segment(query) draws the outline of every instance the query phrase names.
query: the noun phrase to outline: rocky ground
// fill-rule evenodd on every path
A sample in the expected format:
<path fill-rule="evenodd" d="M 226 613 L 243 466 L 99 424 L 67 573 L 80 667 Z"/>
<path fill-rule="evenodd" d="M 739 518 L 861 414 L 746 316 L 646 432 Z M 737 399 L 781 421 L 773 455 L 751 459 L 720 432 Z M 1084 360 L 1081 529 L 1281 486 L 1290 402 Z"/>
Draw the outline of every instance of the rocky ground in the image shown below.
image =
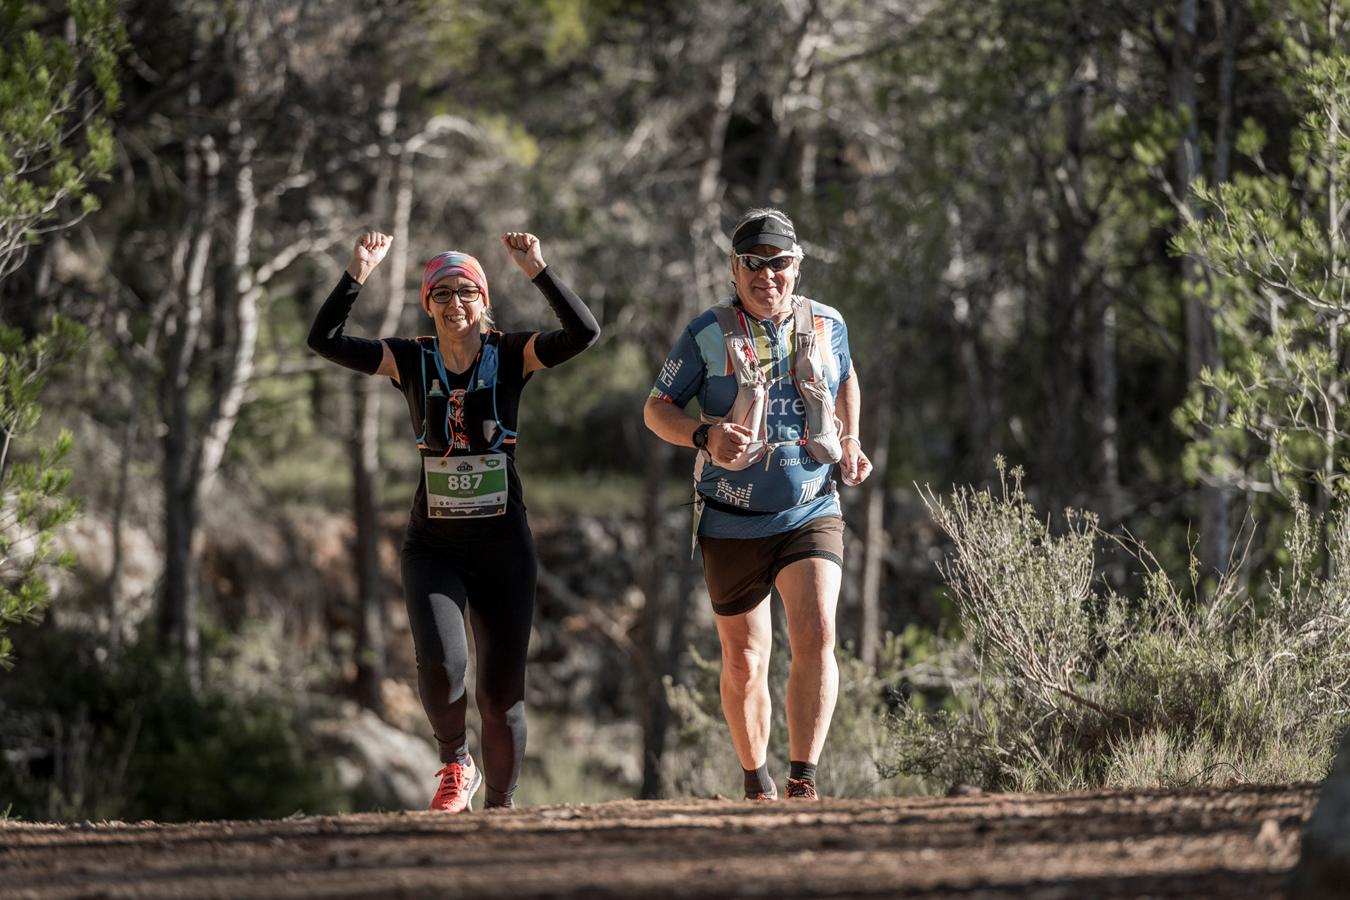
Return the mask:
<path fill-rule="evenodd" d="M 1301 785 L 1208 789 L 759 804 L 717 800 L 638 802 L 546 807 L 456 816 L 406 812 L 250 822 L 53 824 L 0 821 L 0 894 L 10 898 L 400 896 L 625 898 L 768 897 L 1282 897 L 1317 788 Z"/>

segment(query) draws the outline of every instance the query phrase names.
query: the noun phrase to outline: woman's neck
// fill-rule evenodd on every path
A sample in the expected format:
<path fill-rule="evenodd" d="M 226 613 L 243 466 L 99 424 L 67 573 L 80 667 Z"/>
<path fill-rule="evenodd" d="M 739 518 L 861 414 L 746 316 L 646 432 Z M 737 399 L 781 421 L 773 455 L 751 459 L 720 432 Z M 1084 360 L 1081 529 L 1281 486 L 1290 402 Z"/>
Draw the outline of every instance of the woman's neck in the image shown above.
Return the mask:
<path fill-rule="evenodd" d="M 448 371 L 461 375 L 470 368 L 481 348 L 482 334 L 478 331 L 450 334 L 437 328 L 439 351 Z"/>

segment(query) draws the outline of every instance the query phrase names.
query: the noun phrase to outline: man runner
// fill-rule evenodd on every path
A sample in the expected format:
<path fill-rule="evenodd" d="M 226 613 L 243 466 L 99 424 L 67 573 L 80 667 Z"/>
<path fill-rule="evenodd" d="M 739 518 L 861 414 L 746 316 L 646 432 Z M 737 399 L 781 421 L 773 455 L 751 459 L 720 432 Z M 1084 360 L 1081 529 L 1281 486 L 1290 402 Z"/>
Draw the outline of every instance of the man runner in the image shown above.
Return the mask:
<path fill-rule="evenodd" d="M 843 319 L 834 308 L 794 294 L 803 253 L 790 218 L 775 209 L 750 209 L 733 230 L 730 266 L 736 293 L 692 320 L 663 365 L 643 412 L 646 425 L 665 442 L 698 450 L 695 472 L 695 529 L 722 650 L 721 699 L 735 750 L 742 764 L 746 799 L 774 800 L 778 791 L 766 765 L 770 720 L 768 676 L 772 628 L 768 596 L 776 586 L 784 604 L 792 659 L 786 698 L 791 764 L 786 786 L 788 799 L 817 799 L 816 770 L 838 693 L 838 669 L 834 658 L 835 614 L 842 573 L 843 523 L 832 471 L 837 462 L 844 484 L 861 484 L 872 468 L 859 443 L 860 394 Z M 703 422 L 692 421 L 683 408 L 697 396 Z"/>

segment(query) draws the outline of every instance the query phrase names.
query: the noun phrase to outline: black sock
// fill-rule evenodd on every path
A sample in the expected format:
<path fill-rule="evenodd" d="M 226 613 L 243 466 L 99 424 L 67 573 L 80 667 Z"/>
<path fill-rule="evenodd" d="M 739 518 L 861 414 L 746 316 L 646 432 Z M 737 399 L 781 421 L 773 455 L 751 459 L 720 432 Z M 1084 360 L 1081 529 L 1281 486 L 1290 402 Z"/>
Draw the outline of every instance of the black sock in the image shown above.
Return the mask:
<path fill-rule="evenodd" d="M 758 793 L 770 794 L 776 792 L 776 787 L 768 772 L 768 767 L 767 763 L 754 770 L 743 770 L 744 776 L 744 788 L 747 795 Z"/>
<path fill-rule="evenodd" d="M 485 790 L 485 807 L 490 808 L 494 807 L 509 808 L 514 807 L 513 796 L 514 796 L 515 786 L 506 791 L 500 791 L 488 785 Z"/>
<path fill-rule="evenodd" d="M 790 762 L 790 770 L 789 777 L 798 780 L 806 780 L 814 783 L 816 779 L 816 772 L 817 768 L 816 764 L 795 760 Z"/>

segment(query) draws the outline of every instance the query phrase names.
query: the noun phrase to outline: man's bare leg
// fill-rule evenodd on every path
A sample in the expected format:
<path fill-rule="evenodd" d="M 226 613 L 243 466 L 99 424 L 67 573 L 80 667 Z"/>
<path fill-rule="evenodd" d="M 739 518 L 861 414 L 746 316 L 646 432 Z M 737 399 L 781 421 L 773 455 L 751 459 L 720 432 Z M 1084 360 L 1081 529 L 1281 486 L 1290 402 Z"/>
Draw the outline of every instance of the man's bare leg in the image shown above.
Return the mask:
<path fill-rule="evenodd" d="M 835 655 L 835 616 L 842 575 L 841 567 L 833 561 L 821 558 L 809 558 L 786 565 L 777 576 L 776 585 L 783 600 L 792 655 L 787 694 L 787 714 L 791 760 L 814 764 L 818 762 L 837 700 L 839 675 Z"/>
<path fill-rule="evenodd" d="M 734 616 L 715 616 L 722 652 L 720 687 L 723 709 L 734 747 L 743 769 L 750 771 L 758 769 L 766 763 L 771 714 L 771 703 L 768 685 L 769 658 L 772 645 L 772 624 L 769 602 L 762 602 L 749 612 Z"/>

